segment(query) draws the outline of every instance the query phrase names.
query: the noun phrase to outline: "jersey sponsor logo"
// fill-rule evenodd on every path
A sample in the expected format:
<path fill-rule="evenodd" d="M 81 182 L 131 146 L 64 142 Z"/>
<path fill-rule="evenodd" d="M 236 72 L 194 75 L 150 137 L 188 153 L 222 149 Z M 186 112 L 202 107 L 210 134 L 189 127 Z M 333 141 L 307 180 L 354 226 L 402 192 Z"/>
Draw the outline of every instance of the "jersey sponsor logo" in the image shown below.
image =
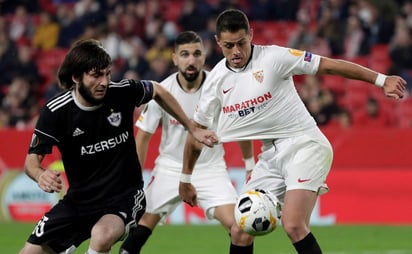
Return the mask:
<path fill-rule="evenodd" d="M 311 62 L 312 58 L 312 53 L 310 52 L 305 52 L 304 61 L 309 62 Z"/>
<path fill-rule="evenodd" d="M 250 99 L 242 102 L 226 106 L 223 106 L 222 109 L 223 113 L 227 115 L 232 118 L 237 117 L 243 117 L 249 114 L 262 109 L 266 106 L 268 100 L 272 99 L 272 96 L 270 92 L 268 92 L 264 94 L 255 98 Z"/>
<path fill-rule="evenodd" d="M 83 146 L 81 148 L 81 155 L 90 155 L 112 149 L 119 145 L 119 144 L 126 143 L 129 137 L 129 133 L 127 131 L 115 137 L 100 141 L 94 144 Z"/>
<path fill-rule="evenodd" d="M 312 179 L 306 179 L 298 178 L 298 183 L 301 183 L 310 181 Z"/>
<path fill-rule="evenodd" d="M 118 127 L 120 125 L 121 121 L 121 114 L 120 112 L 114 113 L 116 112 L 112 112 L 107 118 L 109 122 L 112 126 Z"/>
<path fill-rule="evenodd" d="M 72 136 L 74 137 L 84 134 L 84 131 L 80 130 L 82 129 L 76 128 L 73 133 Z"/>
<path fill-rule="evenodd" d="M 259 70 L 261 71 L 257 71 L 253 73 L 254 78 L 260 83 L 262 83 L 264 78 L 264 75 L 263 70 Z"/>
<path fill-rule="evenodd" d="M 223 94 L 227 94 L 229 91 L 233 89 L 233 87 L 232 87 L 228 89 L 224 89 L 223 92 Z"/>
<path fill-rule="evenodd" d="M 304 51 L 295 49 L 288 49 L 288 52 L 293 55 L 299 57 L 303 55 L 304 53 Z"/>

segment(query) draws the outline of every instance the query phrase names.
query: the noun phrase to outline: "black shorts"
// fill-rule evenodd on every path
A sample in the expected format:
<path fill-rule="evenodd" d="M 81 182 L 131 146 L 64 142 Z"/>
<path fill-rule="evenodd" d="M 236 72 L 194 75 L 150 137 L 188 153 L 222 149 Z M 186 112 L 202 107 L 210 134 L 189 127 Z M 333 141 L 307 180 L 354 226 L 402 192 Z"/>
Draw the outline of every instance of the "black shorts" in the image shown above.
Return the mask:
<path fill-rule="evenodd" d="M 141 188 L 126 193 L 116 200 L 116 204 L 107 205 L 96 211 L 90 212 L 79 212 L 78 208 L 65 198 L 61 200 L 49 211 L 38 222 L 28 240 L 29 243 L 37 245 L 45 245 L 49 247 L 57 253 L 64 251 L 72 246 L 78 247 L 81 243 L 90 238 L 92 228 L 97 221 L 104 215 L 109 214 L 113 214 L 118 216 L 124 221 L 126 234 L 128 233 L 128 229 L 138 221 L 145 211 L 146 203 L 144 192 Z"/>

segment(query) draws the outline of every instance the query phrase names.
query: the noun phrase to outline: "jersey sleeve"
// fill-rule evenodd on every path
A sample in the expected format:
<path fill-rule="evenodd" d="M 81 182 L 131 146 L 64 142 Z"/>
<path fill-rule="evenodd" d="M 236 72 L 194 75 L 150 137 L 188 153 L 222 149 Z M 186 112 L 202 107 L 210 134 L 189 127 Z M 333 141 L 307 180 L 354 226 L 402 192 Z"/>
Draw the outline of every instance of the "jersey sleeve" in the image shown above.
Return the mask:
<path fill-rule="evenodd" d="M 139 81 L 133 81 L 135 84 L 139 95 L 140 93 L 141 97 L 137 99 L 136 104 L 137 107 L 143 104 L 148 103 L 151 99 L 152 101 L 154 90 L 153 84 L 151 81 L 147 80 L 141 80 Z"/>
<path fill-rule="evenodd" d="M 216 119 L 216 112 L 220 112 L 215 109 L 220 107 L 221 103 L 217 94 L 219 83 L 217 77 L 215 79 L 212 71 L 207 77 L 204 84 L 202 91 L 201 99 L 198 103 L 195 109 L 195 112 L 193 117 L 194 121 L 201 125 L 205 126 L 209 128 L 213 126 L 213 120 Z"/>
<path fill-rule="evenodd" d="M 162 110 L 158 104 L 153 100 L 146 104 L 142 112 L 138 118 L 135 125 L 140 129 L 142 129 L 142 130 L 153 134 L 156 130 L 159 124 L 162 117 Z"/>
<path fill-rule="evenodd" d="M 278 47 L 272 52 L 277 55 L 274 58 L 274 69 L 285 78 L 295 75 L 307 74 L 312 75 L 316 74 L 318 70 L 320 61 L 320 56 L 312 53 L 308 51 L 304 51 L 290 48 Z"/>
<path fill-rule="evenodd" d="M 33 133 L 28 151 L 28 153 L 43 154 L 48 154 L 52 153 L 52 147 L 56 145 L 60 142 L 58 138 L 59 135 L 57 130 L 61 129 L 57 126 L 57 121 L 54 114 L 45 106 L 40 113 L 36 126 Z"/>

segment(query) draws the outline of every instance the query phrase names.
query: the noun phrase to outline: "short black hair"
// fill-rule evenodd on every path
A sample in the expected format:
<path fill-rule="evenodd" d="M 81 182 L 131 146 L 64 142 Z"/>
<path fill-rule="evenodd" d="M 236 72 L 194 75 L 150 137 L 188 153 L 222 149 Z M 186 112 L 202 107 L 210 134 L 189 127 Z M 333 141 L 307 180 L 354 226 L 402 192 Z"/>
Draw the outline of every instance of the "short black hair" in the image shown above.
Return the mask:
<path fill-rule="evenodd" d="M 185 31 L 180 33 L 179 33 L 175 40 L 175 49 L 179 46 L 184 44 L 195 43 L 200 43 L 202 44 L 203 42 L 201 38 L 196 32 L 192 31 Z"/>
<path fill-rule="evenodd" d="M 236 32 L 243 29 L 247 32 L 250 30 L 250 27 L 248 19 L 245 13 L 240 10 L 236 9 L 229 9 L 220 13 L 217 18 L 216 23 L 216 33 L 218 37 L 219 37 L 222 32 Z"/>
<path fill-rule="evenodd" d="M 58 71 L 58 78 L 60 86 L 66 89 L 70 89 L 75 85 L 71 77 L 81 78 L 83 74 L 93 70 L 99 71 L 105 69 L 111 65 L 112 61 L 110 56 L 99 41 L 94 39 L 86 39 L 75 42 L 72 47 L 68 53 L 65 57 Z"/>

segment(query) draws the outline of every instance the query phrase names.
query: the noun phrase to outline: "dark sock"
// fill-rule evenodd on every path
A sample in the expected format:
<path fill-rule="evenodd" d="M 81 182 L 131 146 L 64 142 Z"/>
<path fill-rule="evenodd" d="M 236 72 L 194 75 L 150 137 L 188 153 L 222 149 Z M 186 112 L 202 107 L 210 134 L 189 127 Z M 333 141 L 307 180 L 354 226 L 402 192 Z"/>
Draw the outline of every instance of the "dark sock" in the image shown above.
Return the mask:
<path fill-rule="evenodd" d="M 145 243 L 150 236 L 152 232 L 149 228 L 146 227 L 141 225 L 137 225 L 137 227 L 131 229 L 127 237 L 122 244 L 119 251 L 119 254 L 138 254 Z"/>
<path fill-rule="evenodd" d="M 241 246 L 233 245 L 232 242 L 230 246 L 230 250 L 229 254 L 253 254 L 253 242 L 251 245 L 247 246 Z"/>
<path fill-rule="evenodd" d="M 311 232 L 306 236 L 306 237 L 299 241 L 293 244 L 298 254 L 322 254 L 322 252 L 315 238 Z"/>

